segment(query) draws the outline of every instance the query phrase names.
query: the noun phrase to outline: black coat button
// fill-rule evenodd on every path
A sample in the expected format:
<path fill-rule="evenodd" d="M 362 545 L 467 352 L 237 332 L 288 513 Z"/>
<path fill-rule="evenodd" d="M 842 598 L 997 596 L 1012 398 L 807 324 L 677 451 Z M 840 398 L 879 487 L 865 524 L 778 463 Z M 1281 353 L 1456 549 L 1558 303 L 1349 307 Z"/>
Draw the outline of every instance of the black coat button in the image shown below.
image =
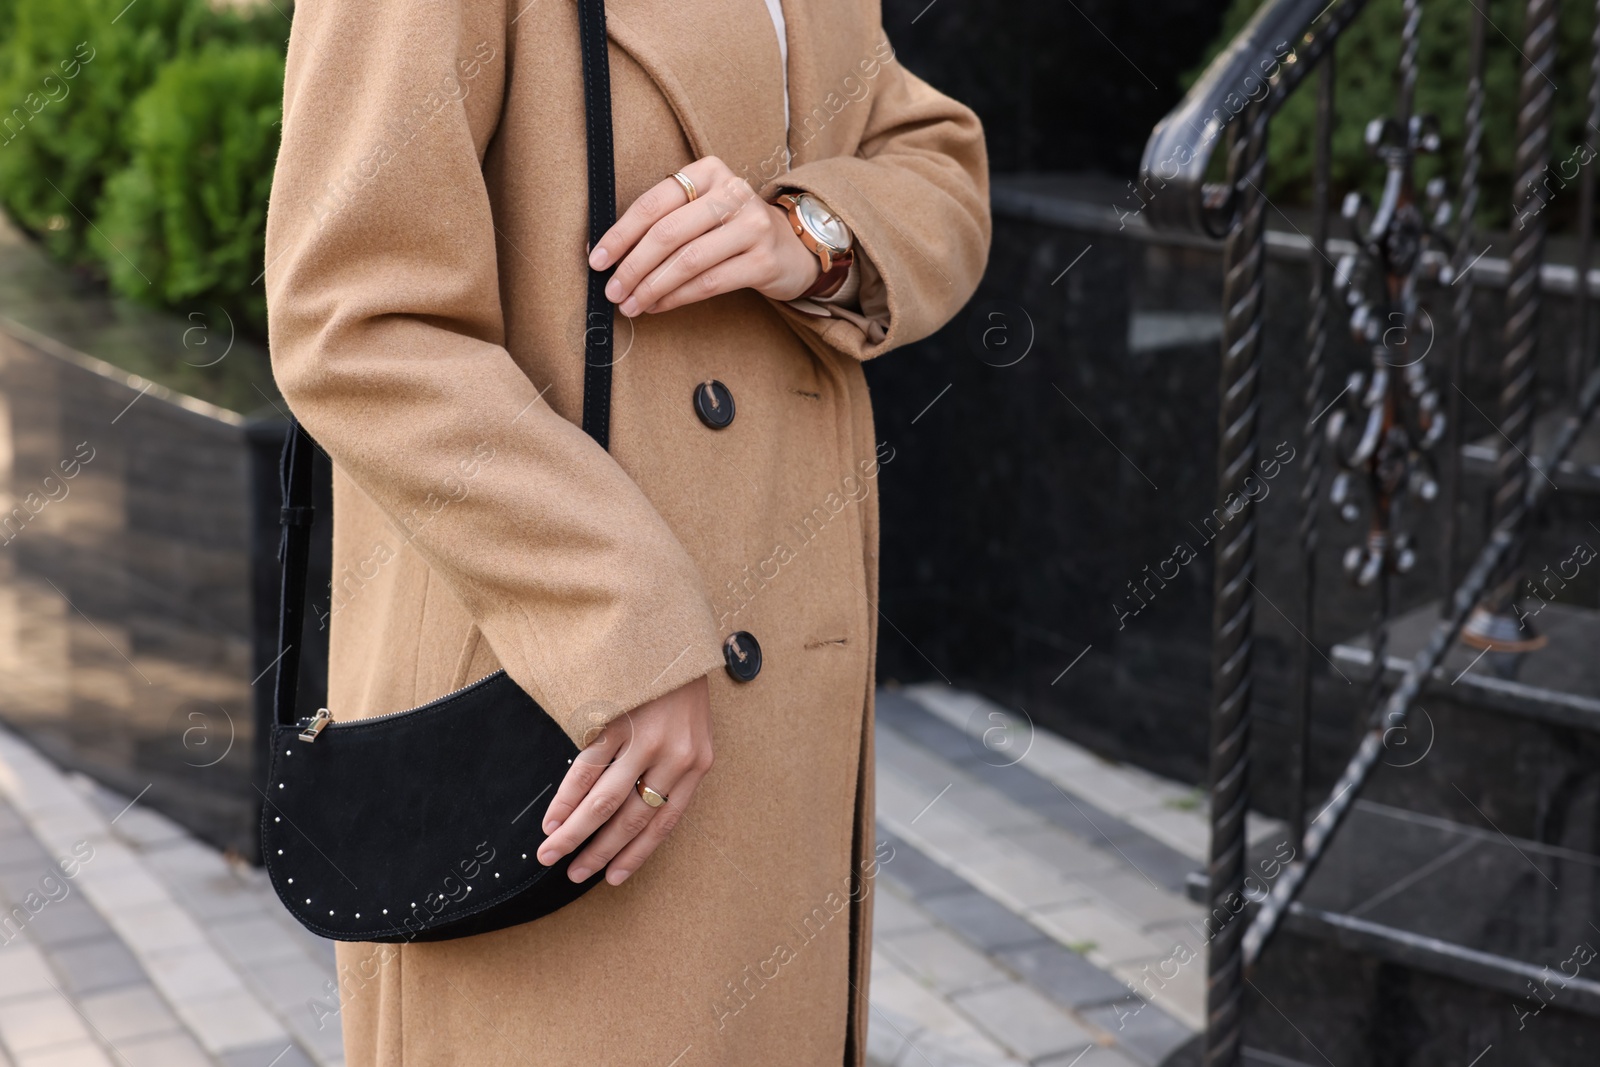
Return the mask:
<path fill-rule="evenodd" d="M 731 393 L 727 386 L 716 380 L 709 380 L 695 387 L 693 400 L 695 411 L 702 422 L 708 427 L 714 430 L 724 429 L 733 421 L 735 414 L 735 404 Z"/>
<path fill-rule="evenodd" d="M 725 641 L 724 650 L 727 671 L 734 680 L 741 682 L 751 682 L 760 672 L 762 665 L 762 651 L 756 639 L 749 632 L 739 631 L 729 636 Z"/>

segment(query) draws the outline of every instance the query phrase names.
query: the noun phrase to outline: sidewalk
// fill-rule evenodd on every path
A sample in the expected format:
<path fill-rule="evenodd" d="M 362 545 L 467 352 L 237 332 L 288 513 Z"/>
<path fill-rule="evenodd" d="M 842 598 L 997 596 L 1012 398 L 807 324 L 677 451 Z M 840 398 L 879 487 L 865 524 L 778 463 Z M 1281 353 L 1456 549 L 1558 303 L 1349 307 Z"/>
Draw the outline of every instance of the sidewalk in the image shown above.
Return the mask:
<path fill-rule="evenodd" d="M 1202 862 L 1206 819 L 1196 791 L 1128 767 L 1111 765 L 977 697 L 936 685 L 880 693 L 877 728 L 879 837 L 895 850 L 880 867 L 868 1050 L 875 1067 L 1037 1065 L 1044 1067 L 1153 1067 L 1193 1038 L 1203 1019 L 1204 967 L 1200 909 L 1182 896 L 1182 879 Z M 0 898 L 29 917 L 0 949 L 0 1067 L 342 1067 L 332 945 L 307 933 L 281 908 L 262 871 L 231 862 L 163 817 L 76 775 L 65 775 L 14 735 L 0 729 Z M 1252 823 L 1253 838 L 1276 828 Z"/>

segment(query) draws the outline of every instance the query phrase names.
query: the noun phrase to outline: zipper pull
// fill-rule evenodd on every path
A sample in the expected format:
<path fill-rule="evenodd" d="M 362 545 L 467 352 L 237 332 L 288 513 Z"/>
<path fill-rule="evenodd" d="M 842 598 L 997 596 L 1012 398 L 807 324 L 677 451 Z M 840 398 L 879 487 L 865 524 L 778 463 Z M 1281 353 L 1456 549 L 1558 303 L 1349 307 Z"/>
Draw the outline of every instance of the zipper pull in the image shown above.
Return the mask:
<path fill-rule="evenodd" d="M 314 742 L 322 730 L 328 726 L 333 720 L 331 712 L 328 708 L 320 708 L 308 722 L 305 728 L 297 735 L 301 741 Z"/>

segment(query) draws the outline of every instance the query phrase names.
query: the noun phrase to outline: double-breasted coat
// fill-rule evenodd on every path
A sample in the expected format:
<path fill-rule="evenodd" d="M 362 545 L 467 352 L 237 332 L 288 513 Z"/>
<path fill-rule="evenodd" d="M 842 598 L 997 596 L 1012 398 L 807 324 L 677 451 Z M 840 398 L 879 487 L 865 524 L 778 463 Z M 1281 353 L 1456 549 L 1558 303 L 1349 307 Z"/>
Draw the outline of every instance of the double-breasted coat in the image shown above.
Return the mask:
<path fill-rule="evenodd" d="M 938 329 L 973 293 L 986 260 L 990 233 L 985 147 L 976 117 L 905 70 L 884 35 L 876 0 L 786 0 L 789 128 L 777 35 L 762 0 L 609 0 L 607 10 L 619 207 L 694 159 L 715 154 L 765 196 L 784 186 L 814 191 L 848 222 L 858 247 L 859 313 L 778 303 L 746 290 L 618 324 L 610 454 L 580 430 L 587 228 L 586 147 L 576 8 L 570 0 L 300 0 L 290 39 L 282 142 L 267 225 L 271 357 L 285 399 L 335 464 L 334 583 L 313 607 L 331 628 L 330 707 L 339 721 L 411 708 L 502 667 L 581 745 L 609 718 L 708 674 L 716 761 L 674 834 L 631 878 L 531 924 L 453 942 L 339 946 L 340 1017 L 349 1065 L 835 1065 L 862 1061 L 874 877 L 893 856 L 873 842 L 870 723 L 876 610 L 878 484 L 896 443 L 876 441 L 861 362 Z M 741 630 L 760 642 L 762 670 L 742 684 L 724 669 L 724 639 Z M 692 397 L 710 379 L 726 384 L 737 414 L 722 430 L 697 418 Z"/>

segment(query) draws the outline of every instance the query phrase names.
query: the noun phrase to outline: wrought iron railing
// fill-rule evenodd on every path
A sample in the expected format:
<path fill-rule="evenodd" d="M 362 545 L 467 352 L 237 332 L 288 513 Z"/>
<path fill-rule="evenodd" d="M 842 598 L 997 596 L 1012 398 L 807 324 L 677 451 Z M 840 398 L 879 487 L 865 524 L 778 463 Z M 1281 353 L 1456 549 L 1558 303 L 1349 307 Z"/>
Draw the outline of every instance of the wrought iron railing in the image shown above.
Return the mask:
<path fill-rule="evenodd" d="M 1211 843 L 1206 878 L 1210 933 L 1205 1064 L 1220 1067 L 1240 1062 L 1245 981 L 1378 765 L 1386 733 L 1404 725 L 1424 684 L 1458 641 L 1507 654 L 1527 651 L 1539 642 L 1509 614 L 1528 520 L 1554 484 L 1533 474 L 1534 377 L 1548 213 L 1527 210 L 1551 160 L 1558 5 L 1552 0 L 1527 0 L 1519 56 L 1511 233 L 1494 423 L 1506 441 L 1494 466 L 1490 523 L 1483 545 L 1463 574 L 1455 566 L 1461 472 L 1463 372 L 1473 337 L 1474 266 L 1485 119 L 1485 11 L 1475 2 L 1459 164 L 1452 197 L 1441 179 L 1418 187 L 1417 157 L 1440 150 L 1439 128 L 1415 108 L 1422 2 L 1405 0 L 1393 113 L 1367 125 L 1367 145 L 1384 168 L 1384 190 L 1375 204 L 1350 195 L 1340 208 L 1354 239 L 1330 270 L 1332 135 L 1336 118 L 1334 52 L 1342 33 L 1365 12 L 1365 0 L 1268 0 L 1173 112 L 1152 132 L 1141 167 L 1141 199 L 1153 227 L 1217 237 L 1225 243 L 1216 500 L 1231 520 L 1215 539 L 1213 690 L 1210 750 Z M 1295 756 L 1289 763 L 1296 856 L 1257 907 L 1229 920 L 1246 894 L 1246 814 L 1249 807 L 1257 516 L 1245 481 L 1256 464 L 1260 429 L 1269 135 L 1282 105 L 1315 72 L 1316 93 L 1309 296 L 1302 375 L 1306 456 L 1299 501 L 1297 630 L 1311 636 L 1320 509 L 1325 499 L 1351 517 L 1368 516 L 1365 538 L 1345 555 L 1347 575 L 1377 600 L 1367 725 L 1341 776 L 1306 818 L 1308 727 L 1317 652 L 1309 639 L 1300 649 L 1290 696 Z M 1418 561 L 1401 515 L 1403 503 L 1440 499 L 1445 525 L 1442 619 L 1396 683 L 1385 684 L 1384 649 L 1392 582 Z M 1575 327 L 1567 368 L 1574 406 L 1542 459 L 1545 469 L 1562 463 L 1600 400 L 1600 371 L 1589 370 L 1594 169 L 1585 166 L 1580 191 Z M 1435 364 L 1397 358 L 1395 329 L 1403 336 L 1417 320 L 1419 292 L 1452 287 L 1453 330 Z M 1331 329 L 1347 327 L 1368 358 L 1342 395 L 1330 396 L 1325 365 Z M 1588 114 L 1600 132 L 1600 7 L 1598 3 Z M 1444 385 L 1430 383 L 1430 370 L 1443 370 Z"/>

